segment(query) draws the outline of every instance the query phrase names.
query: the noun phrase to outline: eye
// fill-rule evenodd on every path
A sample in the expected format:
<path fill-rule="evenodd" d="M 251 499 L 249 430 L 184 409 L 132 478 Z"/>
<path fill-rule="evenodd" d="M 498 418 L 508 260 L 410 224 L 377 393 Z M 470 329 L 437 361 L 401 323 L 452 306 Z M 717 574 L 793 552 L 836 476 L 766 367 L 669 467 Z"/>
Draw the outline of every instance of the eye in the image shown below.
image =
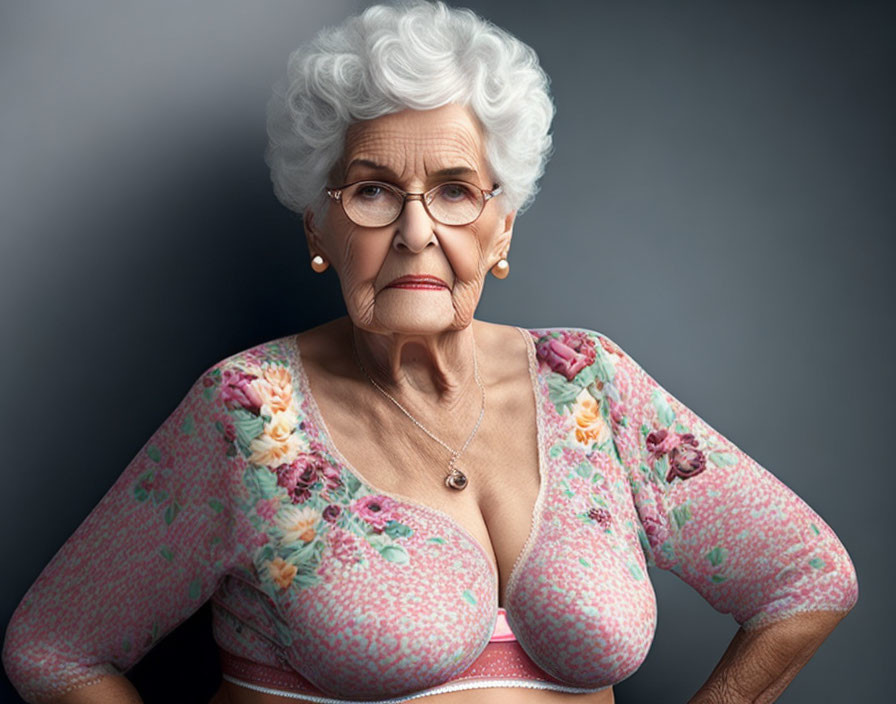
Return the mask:
<path fill-rule="evenodd" d="M 367 200 L 373 200 L 383 195 L 387 191 L 382 185 L 374 183 L 368 183 L 360 186 L 357 191 L 357 195 Z"/>
<path fill-rule="evenodd" d="M 447 201 L 454 202 L 461 202 L 472 198 L 473 194 L 472 190 L 464 184 L 460 183 L 447 183 L 440 187 L 438 193 L 438 197 Z"/>

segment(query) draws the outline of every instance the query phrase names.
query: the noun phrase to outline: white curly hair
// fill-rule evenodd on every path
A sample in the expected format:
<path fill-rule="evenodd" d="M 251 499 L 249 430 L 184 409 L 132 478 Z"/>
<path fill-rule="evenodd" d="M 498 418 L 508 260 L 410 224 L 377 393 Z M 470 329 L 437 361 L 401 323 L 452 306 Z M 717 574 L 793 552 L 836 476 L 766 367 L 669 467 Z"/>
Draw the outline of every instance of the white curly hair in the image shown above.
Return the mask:
<path fill-rule="evenodd" d="M 549 79 L 540 66 L 535 52 L 515 37 L 467 9 L 450 8 L 442 2 L 410 1 L 376 5 L 334 27 L 323 28 L 312 41 L 290 53 L 286 77 L 275 84 L 267 114 L 268 145 L 265 154 L 277 198 L 288 208 L 300 214 L 307 208 L 320 213 L 327 208 L 326 181 L 342 156 L 347 128 L 353 123 L 409 109 L 435 109 L 451 102 L 470 107 L 484 129 L 485 157 L 498 183 L 503 187 L 505 212 L 521 213 L 531 204 L 553 144 L 549 130 L 555 109 L 548 90 Z"/>

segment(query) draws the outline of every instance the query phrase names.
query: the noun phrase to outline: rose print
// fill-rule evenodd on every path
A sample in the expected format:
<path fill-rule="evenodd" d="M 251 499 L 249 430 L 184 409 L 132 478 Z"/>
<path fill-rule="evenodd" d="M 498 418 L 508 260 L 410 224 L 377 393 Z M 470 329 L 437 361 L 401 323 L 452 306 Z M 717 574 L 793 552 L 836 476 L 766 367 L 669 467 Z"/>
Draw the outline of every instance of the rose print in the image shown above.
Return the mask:
<path fill-rule="evenodd" d="M 291 462 L 299 452 L 301 446 L 299 437 L 293 432 L 280 439 L 269 434 L 266 429 L 249 443 L 250 454 L 248 460 L 257 466 L 276 467 L 284 463 Z"/>
<path fill-rule="evenodd" d="M 258 416 L 264 400 L 252 384 L 256 376 L 238 368 L 224 368 L 221 390 L 221 397 L 228 409 L 243 408 Z"/>
<path fill-rule="evenodd" d="M 382 533 L 388 521 L 393 519 L 393 514 L 395 507 L 395 503 L 390 497 L 373 494 L 364 496 L 351 503 L 351 510 L 353 511 L 373 528 L 374 532 Z"/>
<path fill-rule="evenodd" d="M 672 451 L 680 442 L 679 435 L 666 429 L 661 429 L 652 432 L 645 438 L 646 446 L 649 453 L 649 458 L 653 461 Z"/>
<path fill-rule="evenodd" d="M 666 477 L 667 482 L 676 476 L 682 479 L 686 479 L 698 474 L 706 469 L 706 460 L 703 452 L 698 449 L 698 442 L 692 433 L 679 435 L 680 443 L 670 454 L 669 460 L 670 468 Z"/>
<path fill-rule="evenodd" d="M 602 507 L 594 507 L 588 512 L 588 516 L 602 526 L 608 526 L 611 522 L 611 516 L 609 511 Z"/>
<path fill-rule="evenodd" d="M 282 412 L 292 408 L 292 388 L 293 380 L 289 371 L 285 366 L 278 364 L 269 364 L 264 366 L 262 378 L 256 380 L 253 385 L 264 406 L 274 413 Z"/>
<path fill-rule="evenodd" d="M 684 479 L 697 475 L 706 468 L 706 460 L 703 452 L 698 449 L 698 441 L 692 433 L 680 434 L 662 429 L 650 433 L 645 440 L 651 461 L 668 454 L 670 467 L 666 477 L 667 482 L 676 477 Z"/>
<path fill-rule="evenodd" d="M 275 470 L 278 478 L 277 483 L 286 489 L 293 503 L 302 503 L 310 498 L 312 488 L 319 480 L 323 481 L 327 488 L 337 488 L 341 483 L 338 470 L 333 467 L 320 456 L 309 453 L 299 453 L 298 457 L 291 463 L 278 466 Z"/>
<path fill-rule="evenodd" d="M 584 368 L 595 361 L 595 350 L 593 341 L 584 333 L 577 331 L 563 331 L 559 337 L 547 337 L 536 345 L 537 356 L 542 360 L 546 361 L 551 370 L 563 374 L 569 382 Z"/>
<path fill-rule="evenodd" d="M 342 510 L 340 506 L 335 504 L 330 504 L 323 510 L 322 516 L 325 520 L 331 523 L 335 523 L 338 518 L 341 514 Z"/>
<path fill-rule="evenodd" d="M 276 442 L 283 443 L 287 442 L 289 437 L 293 432 L 297 423 L 297 415 L 293 409 L 289 409 L 284 411 L 272 412 L 270 421 L 265 425 L 265 432 L 270 438 Z"/>

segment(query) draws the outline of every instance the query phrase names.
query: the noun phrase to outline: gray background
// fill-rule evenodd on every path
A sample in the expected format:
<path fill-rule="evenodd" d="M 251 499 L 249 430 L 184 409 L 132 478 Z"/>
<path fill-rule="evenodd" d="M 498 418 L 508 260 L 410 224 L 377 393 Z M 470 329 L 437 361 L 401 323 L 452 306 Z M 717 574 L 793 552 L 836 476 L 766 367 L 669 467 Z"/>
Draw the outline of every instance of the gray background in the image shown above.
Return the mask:
<path fill-rule="evenodd" d="M 864 2 L 553 2 L 534 5 L 485 0 L 466 4 L 534 46 L 553 82 L 556 150 L 533 208 L 517 221 L 508 280 L 489 279 L 478 317 L 531 327 L 569 325 L 596 328 L 613 338 L 669 390 L 796 491 L 833 527 L 851 554 L 859 576 L 859 603 L 780 698 L 782 702 L 889 701 L 895 695 L 891 669 L 892 571 L 884 529 L 892 494 L 892 404 L 894 179 L 893 4 Z M 204 368 L 241 349 L 314 325 L 344 313 L 334 274 L 313 275 L 298 220 L 274 200 L 263 161 L 265 101 L 292 48 L 365 2 L 82 2 L 4 3 L 0 17 L 0 296 L 4 333 L 0 356 L 4 397 L 0 422 L 4 479 L 2 615 L 4 625 L 29 585 Z M 737 628 L 670 573 L 654 570 L 660 620 L 651 652 L 640 670 L 616 687 L 618 702 L 684 702 L 705 680 Z M 206 606 L 157 646 L 131 673 L 148 701 L 205 701 L 218 683 Z M 173 675 L 184 670 L 195 673 L 184 691 Z M 0 701 L 18 701 L 3 680 Z"/>

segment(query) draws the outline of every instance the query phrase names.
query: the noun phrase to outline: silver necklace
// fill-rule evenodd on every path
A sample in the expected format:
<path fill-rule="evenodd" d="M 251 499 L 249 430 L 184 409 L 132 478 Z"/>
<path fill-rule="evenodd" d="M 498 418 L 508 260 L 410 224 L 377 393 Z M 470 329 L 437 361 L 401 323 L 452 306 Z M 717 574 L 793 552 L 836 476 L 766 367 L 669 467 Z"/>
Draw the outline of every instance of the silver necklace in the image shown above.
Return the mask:
<path fill-rule="evenodd" d="M 475 380 L 481 391 L 481 409 L 479 417 L 472 431 L 460 451 L 454 449 L 437 437 L 409 412 L 390 394 L 384 389 L 369 375 L 361 362 L 355 343 L 353 331 L 352 336 L 352 345 L 355 359 L 360 369 L 371 383 L 394 404 L 413 422 L 430 437 L 448 450 L 451 454 L 448 464 L 448 473 L 444 481 L 446 486 L 452 489 L 459 490 L 465 489 L 469 482 L 467 476 L 456 466 L 458 458 L 463 454 L 477 432 L 484 417 L 485 405 L 485 390 L 479 375 L 475 341 L 473 339 L 473 352 L 474 374 Z"/>

